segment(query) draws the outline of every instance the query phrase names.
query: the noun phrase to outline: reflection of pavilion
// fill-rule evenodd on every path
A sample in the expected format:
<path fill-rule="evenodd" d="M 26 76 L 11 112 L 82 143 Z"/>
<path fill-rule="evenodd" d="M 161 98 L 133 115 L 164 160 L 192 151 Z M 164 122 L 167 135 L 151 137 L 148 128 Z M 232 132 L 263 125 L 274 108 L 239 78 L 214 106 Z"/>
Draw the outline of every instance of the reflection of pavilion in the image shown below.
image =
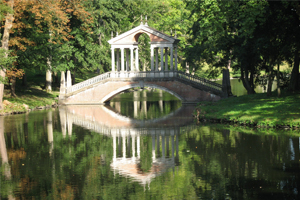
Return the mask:
<path fill-rule="evenodd" d="M 189 113 L 189 116 L 193 107 L 184 107 L 174 113 L 159 119 L 142 121 L 130 119 L 113 112 L 104 106 L 66 106 L 59 109 L 63 135 L 66 135 L 67 128 L 70 136 L 72 133 L 72 125 L 75 124 L 93 131 L 109 136 L 113 138 L 113 159 L 111 165 L 113 171 L 118 173 L 123 176 L 129 177 L 143 185 L 149 184 L 156 177 L 167 171 L 168 169 L 173 168 L 179 163 L 178 152 L 178 139 L 180 132 L 180 127 L 191 123 L 193 119 L 191 118 L 185 117 L 183 113 Z M 152 139 L 152 162 L 149 171 L 143 171 L 140 166 L 141 164 L 141 135 L 151 135 Z M 183 118 L 188 120 L 184 122 Z"/>
<path fill-rule="evenodd" d="M 147 104 L 147 90 L 146 92 L 145 90 L 141 93 L 137 91 L 133 91 L 133 118 L 135 119 L 139 118 L 139 119 L 143 118 L 143 117 L 147 119 L 147 112 L 149 108 Z M 162 90 L 158 90 L 159 100 L 157 100 L 160 113 L 163 113 L 165 108 L 165 104 L 163 100 L 163 92 Z M 121 113 L 121 102 L 117 101 L 113 101 L 115 102 L 110 102 L 110 106 L 114 108 L 115 112 L 120 113 Z M 141 99 L 140 94 L 142 94 L 142 98 Z"/>
<path fill-rule="evenodd" d="M 121 175 L 129 177 L 143 185 L 150 184 L 151 180 L 157 176 L 165 172 L 170 168 L 174 168 L 176 163 L 178 163 L 178 143 L 179 129 L 176 130 L 172 129 L 171 130 L 165 129 L 150 130 L 150 133 L 152 137 L 152 161 L 151 168 L 148 172 L 143 172 L 140 167 L 140 135 L 135 133 L 129 134 L 121 131 L 117 133 L 112 133 L 113 141 L 113 160 L 111 166 L 115 172 L 117 172 Z M 176 159 L 174 156 L 175 147 L 174 142 L 174 138 L 176 141 Z M 171 138 L 171 156 L 170 153 L 170 146 L 169 144 Z M 123 156 L 116 156 L 121 155 Z"/>

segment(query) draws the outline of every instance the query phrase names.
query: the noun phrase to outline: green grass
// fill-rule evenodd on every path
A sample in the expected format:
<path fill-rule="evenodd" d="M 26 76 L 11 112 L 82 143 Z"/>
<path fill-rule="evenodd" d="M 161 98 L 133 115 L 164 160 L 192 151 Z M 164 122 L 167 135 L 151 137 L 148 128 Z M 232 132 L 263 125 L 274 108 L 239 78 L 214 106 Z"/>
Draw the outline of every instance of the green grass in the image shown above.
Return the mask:
<path fill-rule="evenodd" d="M 10 103 L 4 106 L 4 107 L 0 112 L 0 116 L 2 113 L 2 115 L 6 113 L 19 113 L 26 112 L 27 110 L 24 105 L 24 104 L 28 106 L 29 109 L 34 109 L 38 107 L 50 106 L 57 103 L 57 98 L 56 98 L 59 94 L 58 90 L 51 93 L 48 93 L 44 91 L 38 87 L 32 87 L 27 89 L 21 88 L 16 91 L 17 97 L 14 98 L 10 97 L 9 91 L 5 89 L 5 94 L 3 99 L 9 101 Z"/>
<path fill-rule="evenodd" d="M 248 95 L 223 99 L 219 101 L 214 103 L 210 102 L 200 102 L 197 108 L 200 112 L 200 118 L 215 119 L 234 122 L 240 124 L 254 125 L 258 127 L 277 127 L 281 126 L 300 127 L 300 93 L 296 94 L 286 94 L 279 98 L 273 96 L 271 97 L 267 97 L 266 94 L 260 94 Z"/>
<path fill-rule="evenodd" d="M 0 115 L 15 113 L 22 113 L 27 111 L 26 107 L 28 106 L 29 109 L 34 109 L 40 107 L 50 106 L 58 102 L 57 98 L 59 94 L 59 80 L 55 85 L 55 82 L 52 83 L 52 88 L 53 92 L 48 94 L 45 90 L 45 73 L 40 71 L 31 72 L 26 72 L 27 78 L 27 87 L 22 85 L 22 80 L 17 80 L 16 93 L 18 97 L 12 98 L 7 84 L 5 88 L 3 100 L 9 101 L 9 104 L 5 105 L 3 109 L 0 111 Z M 77 83 L 92 77 L 93 77 L 98 75 L 94 72 L 79 73 L 75 80 Z M 60 77 L 60 72 L 57 76 Z"/>

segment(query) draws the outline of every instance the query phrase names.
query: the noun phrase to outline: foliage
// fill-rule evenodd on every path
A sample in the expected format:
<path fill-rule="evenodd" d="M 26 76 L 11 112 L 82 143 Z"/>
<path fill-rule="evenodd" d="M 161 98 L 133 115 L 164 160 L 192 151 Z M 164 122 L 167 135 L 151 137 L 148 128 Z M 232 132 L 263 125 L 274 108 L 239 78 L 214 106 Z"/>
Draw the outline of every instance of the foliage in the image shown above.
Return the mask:
<path fill-rule="evenodd" d="M 194 13 L 193 20 L 196 16 L 196 21 L 193 25 L 191 31 L 192 38 L 189 40 L 191 44 L 187 51 L 189 61 L 196 67 L 200 68 L 205 64 L 209 64 L 211 73 L 211 78 L 217 76 L 221 68 L 228 67 L 231 61 L 234 71 L 240 71 L 243 83 L 249 94 L 254 93 L 255 83 L 255 78 L 259 76 L 263 71 L 269 75 L 269 85 L 271 85 L 274 77 L 274 72 L 273 67 L 285 61 L 292 61 L 297 50 L 299 31 L 299 17 L 296 13 L 296 7 L 300 5 L 294 2 L 280 1 L 215 1 L 205 0 L 207 1 L 192 1 L 188 3 L 188 7 Z M 282 27 L 277 25 L 282 23 Z"/>

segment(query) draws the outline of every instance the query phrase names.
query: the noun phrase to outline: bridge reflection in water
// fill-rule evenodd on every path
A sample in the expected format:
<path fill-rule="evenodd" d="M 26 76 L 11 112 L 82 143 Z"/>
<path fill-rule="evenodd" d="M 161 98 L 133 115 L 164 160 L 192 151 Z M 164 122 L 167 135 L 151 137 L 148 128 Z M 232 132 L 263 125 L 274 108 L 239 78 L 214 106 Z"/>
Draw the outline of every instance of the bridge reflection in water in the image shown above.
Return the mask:
<path fill-rule="evenodd" d="M 188 126 L 193 122 L 193 118 L 191 114 L 194 109 L 194 106 L 184 106 L 166 116 L 157 119 L 145 120 L 138 120 L 129 118 L 121 115 L 113 111 L 111 107 L 102 105 L 96 106 L 77 106 L 63 106 L 59 108 L 59 112 L 61 121 L 62 132 L 64 136 L 72 134 L 72 128 L 73 124 L 80 126 L 107 136 L 112 137 L 113 155 L 111 167 L 114 172 L 126 177 L 130 177 L 132 180 L 136 181 L 145 186 L 150 184 L 151 180 L 165 172 L 169 169 L 173 169 L 174 173 L 175 167 L 179 164 L 178 149 L 178 144 L 180 129 L 184 127 L 186 129 L 193 128 L 193 126 Z M 152 161 L 150 170 L 144 171 L 140 168 L 141 150 L 141 136 L 145 136 L 147 135 L 152 137 Z"/>

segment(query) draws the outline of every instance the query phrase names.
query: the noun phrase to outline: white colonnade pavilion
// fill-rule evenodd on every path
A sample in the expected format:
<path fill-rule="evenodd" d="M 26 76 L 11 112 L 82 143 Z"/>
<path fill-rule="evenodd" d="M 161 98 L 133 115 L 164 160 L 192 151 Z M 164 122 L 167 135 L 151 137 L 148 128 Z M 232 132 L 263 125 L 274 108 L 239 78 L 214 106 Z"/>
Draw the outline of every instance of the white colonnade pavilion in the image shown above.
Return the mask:
<path fill-rule="evenodd" d="M 112 72 L 135 72 L 139 71 L 139 63 L 138 40 L 139 36 L 144 33 L 150 37 L 151 59 L 151 72 L 156 72 L 177 71 L 177 45 L 180 40 L 168 35 L 161 32 L 155 29 L 141 23 L 141 25 L 115 37 L 108 41 L 111 46 L 111 54 Z M 170 65 L 168 62 L 170 56 Z M 159 57 L 161 58 L 159 64 Z M 124 59 L 126 54 L 126 60 Z"/>

